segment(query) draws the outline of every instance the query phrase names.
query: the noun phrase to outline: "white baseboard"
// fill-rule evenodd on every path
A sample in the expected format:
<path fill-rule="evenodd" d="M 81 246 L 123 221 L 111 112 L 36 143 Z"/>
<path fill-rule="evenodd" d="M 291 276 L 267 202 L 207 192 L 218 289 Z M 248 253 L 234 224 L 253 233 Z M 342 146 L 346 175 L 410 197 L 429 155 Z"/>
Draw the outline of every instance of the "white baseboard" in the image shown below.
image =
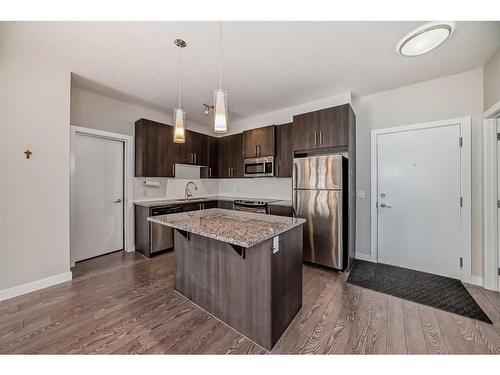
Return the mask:
<path fill-rule="evenodd" d="M 475 275 L 471 275 L 470 281 L 470 285 L 471 284 L 478 286 L 483 286 L 483 280 L 482 276 Z"/>
<path fill-rule="evenodd" d="M 52 286 L 58 284 L 68 281 L 72 280 L 72 272 L 68 271 L 68 272 L 63 273 L 42 279 L 10 288 L 8 289 L 0 290 L 0 301 L 6 300 L 12 298 L 28 293 Z"/>
<path fill-rule="evenodd" d="M 355 258 L 358 259 L 366 261 L 370 261 L 371 262 L 373 261 L 371 255 L 357 252 L 355 254 Z"/>

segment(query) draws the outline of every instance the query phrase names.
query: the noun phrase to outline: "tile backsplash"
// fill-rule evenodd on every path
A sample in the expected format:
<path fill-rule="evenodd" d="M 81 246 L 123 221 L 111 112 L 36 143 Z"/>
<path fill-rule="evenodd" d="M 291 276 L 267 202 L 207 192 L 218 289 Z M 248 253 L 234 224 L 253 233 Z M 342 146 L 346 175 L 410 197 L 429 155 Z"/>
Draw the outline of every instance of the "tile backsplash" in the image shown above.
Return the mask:
<path fill-rule="evenodd" d="M 292 199 L 291 178 L 252 178 L 230 179 L 211 179 L 189 178 L 166 178 L 144 177 L 135 177 L 133 183 L 133 200 L 170 199 L 184 198 L 186 184 L 190 181 L 196 182 L 197 190 L 192 187 L 190 188 L 194 197 L 205 196 L 224 196 L 254 198 L 262 198 L 288 200 Z M 158 182 L 160 186 L 145 186 L 144 181 L 153 182 Z"/>

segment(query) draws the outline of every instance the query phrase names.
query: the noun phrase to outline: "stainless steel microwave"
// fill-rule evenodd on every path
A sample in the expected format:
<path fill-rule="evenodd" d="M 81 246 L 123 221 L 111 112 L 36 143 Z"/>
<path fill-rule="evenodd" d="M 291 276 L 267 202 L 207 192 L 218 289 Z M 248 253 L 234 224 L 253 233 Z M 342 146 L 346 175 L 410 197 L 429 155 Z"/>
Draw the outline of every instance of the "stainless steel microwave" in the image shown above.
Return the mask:
<path fill-rule="evenodd" d="M 264 157 L 248 158 L 244 159 L 244 177 L 265 177 L 274 176 L 274 156 Z"/>

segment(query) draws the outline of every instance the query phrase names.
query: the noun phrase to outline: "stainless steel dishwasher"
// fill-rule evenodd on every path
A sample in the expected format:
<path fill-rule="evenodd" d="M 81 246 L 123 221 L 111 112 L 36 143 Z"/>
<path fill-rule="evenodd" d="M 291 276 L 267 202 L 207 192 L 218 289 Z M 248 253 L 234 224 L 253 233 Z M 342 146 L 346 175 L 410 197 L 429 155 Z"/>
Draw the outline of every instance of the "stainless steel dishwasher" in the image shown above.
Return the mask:
<path fill-rule="evenodd" d="M 168 249 L 172 248 L 174 245 L 174 240 L 173 229 L 170 227 L 155 223 L 150 223 L 150 253 L 152 254 Z M 164 207 L 156 207 L 151 210 L 151 216 L 156 216 L 177 213 L 182 211 L 182 206 L 166 206 Z"/>

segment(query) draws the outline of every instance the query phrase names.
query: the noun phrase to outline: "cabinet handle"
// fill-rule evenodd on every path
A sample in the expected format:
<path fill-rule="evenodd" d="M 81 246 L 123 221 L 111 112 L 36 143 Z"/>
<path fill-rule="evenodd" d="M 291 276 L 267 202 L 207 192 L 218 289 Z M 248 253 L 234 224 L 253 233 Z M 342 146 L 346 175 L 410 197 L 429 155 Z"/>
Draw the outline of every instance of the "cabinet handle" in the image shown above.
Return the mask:
<path fill-rule="evenodd" d="M 259 143 L 258 148 L 258 156 L 261 156 L 261 146 Z"/>
<path fill-rule="evenodd" d="M 317 143 L 317 133 L 315 130 L 314 135 L 314 144 L 316 147 Z"/>
<path fill-rule="evenodd" d="M 198 154 L 194 153 L 194 163 L 197 164 L 197 155 Z"/>
<path fill-rule="evenodd" d="M 255 156 L 259 155 L 258 154 L 258 152 L 257 148 L 258 148 L 256 144 L 255 146 Z"/>
<path fill-rule="evenodd" d="M 322 146 L 323 142 L 324 137 L 323 139 L 323 133 L 324 132 L 320 131 L 320 143 Z"/>
<path fill-rule="evenodd" d="M 212 171 L 210 167 L 209 168 L 209 177 L 212 177 Z"/>
<path fill-rule="evenodd" d="M 175 164 L 173 164 L 171 168 L 172 172 L 173 173 L 171 173 L 174 178 L 175 176 Z"/>
<path fill-rule="evenodd" d="M 279 164 L 277 164 L 276 167 L 276 175 L 279 176 Z"/>

